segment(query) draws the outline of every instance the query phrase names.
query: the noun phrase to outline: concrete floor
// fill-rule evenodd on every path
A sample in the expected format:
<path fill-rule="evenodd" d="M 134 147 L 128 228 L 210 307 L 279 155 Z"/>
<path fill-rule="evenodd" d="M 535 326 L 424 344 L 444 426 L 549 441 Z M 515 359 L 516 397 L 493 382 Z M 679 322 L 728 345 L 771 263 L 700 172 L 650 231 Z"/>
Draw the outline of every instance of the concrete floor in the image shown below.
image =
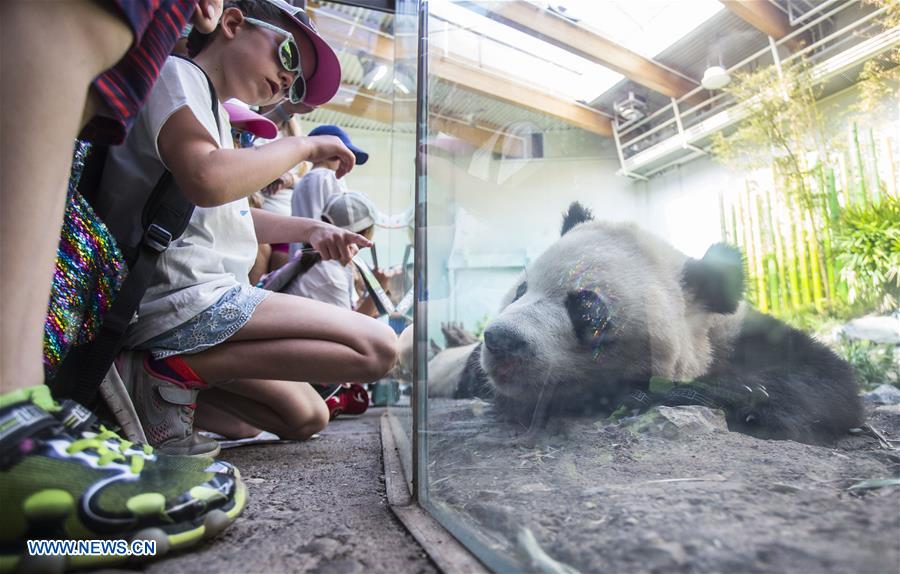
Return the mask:
<path fill-rule="evenodd" d="M 324 574 L 383 573 L 400 574 L 432 573 L 438 571 L 421 548 L 395 517 L 386 502 L 379 419 L 384 409 L 371 409 L 360 417 L 340 417 L 315 439 L 302 443 L 242 447 L 223 451 L 222 458 L 235 464 L 241 472 L 249 490 L 249 502 L 242 516 L 222 536 L 192 552 L 188 552 L 149 564 L 146 571 L 160 574 L 196 572 L 250 573 L 314 572 Z"/>

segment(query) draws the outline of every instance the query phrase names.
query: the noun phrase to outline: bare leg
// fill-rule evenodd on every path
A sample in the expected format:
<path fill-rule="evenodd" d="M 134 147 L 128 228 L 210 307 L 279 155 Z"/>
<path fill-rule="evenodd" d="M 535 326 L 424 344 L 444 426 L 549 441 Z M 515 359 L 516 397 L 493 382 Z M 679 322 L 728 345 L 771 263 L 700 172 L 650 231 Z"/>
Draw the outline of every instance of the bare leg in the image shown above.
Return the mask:
<path fill-rule="evenodd" d="M 84 124 L 90 81 L 123 57 L 132 40 L 132 33 L 118 16 L 88 0 L 40 1 L 6 0 L 0 3 L 0 182 L 0 362 L 0 393 L 40 384 L 44 379 L 41 359 L 43 328 L 64 205 L 74 139 Z"/>
<path fill-rule="evenodd" d="M 201 392 L 199 414 L 204 407 L 210 406 L 256 428 L 275 433 L 282 438 L 304 440 L 323 429 L 327 425 L 329 418 L 329 411 L 321 397 L 309 384 L 290 381 L 244 379 L 231 382 L 220 387 Z M 212 424 L 233 424 L 233 419 L 220 419 Z M 203 421 L 199 421 L 197 426 L 203 426 Z M 227 436 L 231 434 L 219 433 Z M 218 431 L 207 426 L 211 430 Z"/>
<path fill-rule="evenodd" d="M 280 381 L 304 381 L 316 383 L 370 382 L 379 378 L 393 366 L 397 355 L 397 338 L 387 325 L 349 310 L 296 296 L 274 293 L 259 305 L 248 323 L 226 342 L 201 353 L 181 356 L 206 383 L 219 383 L 232 379 L 268 379 Z"/>
<path fill-rule="evenodd" d="M 260 244 L 258 247 L 257 257 L 249 273 L 249 280 L 252 285 L 255 285 L 264 274 L 268 272 L 272 250 L 270 244 Z"/>
<path fill-rule="evenodd" d="M 195 428 L 213 432 L 230 439 L 250 438 L 259 434 L 260 429 L 223 410 L 204 398 L 202 394 L 198 398 L 198 402 L 194 423 Z"/>

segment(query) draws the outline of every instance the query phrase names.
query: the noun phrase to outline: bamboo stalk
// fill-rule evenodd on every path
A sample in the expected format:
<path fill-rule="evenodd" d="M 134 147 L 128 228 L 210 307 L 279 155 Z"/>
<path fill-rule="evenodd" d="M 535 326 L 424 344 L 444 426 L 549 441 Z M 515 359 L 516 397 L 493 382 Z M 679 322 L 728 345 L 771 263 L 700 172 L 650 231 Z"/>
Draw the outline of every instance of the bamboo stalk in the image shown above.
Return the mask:
<path fill-rule="evenodd" d="M 765 196 L 766 206 L 773 238 L 775 259 L 782 312 L 791 308 L 789 301 L 790 292 L 789 292 L 786 273 L 784 248 L 782 236 L 782 228 L 780 224 L 780 214 L 776 212 L 777 206 L 775 202 L 775 190 L 773 186 Z"/>
<path fill-rule="evenodd" d="M 895 198 L 900 197 L 897 187 L 898 175 L 897 167 L 893 155 L 894 142 L 892 137 L 887 137 L 886 146 L 888 166 L 888 191 Z"/>
<path fill-rule="evenodd" d="M 803 218 L 797 205 L 797 201 L 793 198 L 789 198 L 789 202 L 791 215 L 791 224 L 797 259 L 798 269 L 798 273 L 800 281 L 800 295 L 801 303 L 805 306 L 812 303 L 812 295 L 810 287 L 809 272 L 807 261 L 807 255 L 806 244 L 804 240 L 803 223 Z"/>
<path fill-rule="evenodd" d="M 825 185 L 826 187 L 828 211 L 829 219 L 832 225 L 834 225 L 840 220 L 840 205 L 836 188 L 835 173 L 833 168 L 829 167 L 826 173 Z"/>
<path fill-rule="evenodd" d="M 780 315 L 784 313 L 784 306 L 779 295 L 778 270 L 774 254 L 770 253 L 766 255 L 766 273 L 770 307 L 774 313 Z"/>
<path fill-rule="evenodd" d="M 850 172 L 851 169 L 850 164 L 849 153 L 845 150 L 838 158 L 840 166 L 841 180 L 841 191 L 844 198 L 844 207 L 847 208 L 851 207 L 854 203 L 850 183 L 851 179 Z"/>
<path fill-rule="evenodd" d="M 872 198 L 874 205 L 880 203 L 880 197 L 881 183 L 878 168 L 877 156 L 878 154 L 878 148 L 875 141 L 873 130 L 870 127 L 869 132 L 869 137 L 871 149 L 871 161 L 874 178 L 874 185 L 872 191 Z"/>
<path fill-rule="evenodd" d="M 829 169 L 832 178 L 827 177 L 823 164 L 817 165 L 817 175 L 820 192 L 824 200 L 821 204 L 823 223 L 822 243 L 823 247 L 823 263 L 825 271 L 825 281 L 827 297 L 833 304 L 837 295 L 836 284 L 835 267 L 832 252 L 832 232 L 837 218 L 830 212 L 829 207 L 836 211 L 838 207 L 831 202 L 836 203 L 836 194 L 833 194 L 833 170 Z"/>
<path fill-rule="evenodd" d="M 750 221 L 751 239 L 753 243 L 754 260 L 754 266 L 756 273 L 756 279 L 759 304 L 759 310 L 764 313 L 768 312 L 770 307 L 766 283 L 764 259 L 765 255 L 762 242 L 761 231 L 760 216 L 757 209 L 757 202 L 754 191 L 749 188 L 747 194 L 748 210 Z"/>
<path fill-rule="evenodd" d="M 790 288 L 791 309 L 795 312 L 799 311 L 802 305 L 801 298 L 801 292 L 799 278 L 797 271 L 797 262 L 798 256 L 795 244 L 795 237 L 793 231 L 790 203 L 786 195 L 781 198 L 783 206 L 782 213 L 781 236 L 784 244 L 785 254 L 785 260 Z"/>
<path fill-rule="evenodd" d="M 824 310 L 823 303 L 822 275 L 819 260 L 819 251 L 818 246 L 819 242 L 816 231 L 814 213 L 811 207 L 805 211 L 804 226 L 807 232 L 807 239 L 809 251 L 810 277 L 812 288 L 813 301 L 817 310 L 820 312 Z"/>
<path fill-rule="evenodd" d="M 726 214 L 724 193 L 720 192 L 718 197 L 719 203 L 720 230 L 721 240 L 724 242 L 729 243 L 729 235 Z"/>
<path fill-rule="evenodd" d="M 864 165 L 859 142 L 858 131 L 858 126 L 856 122 L 853 122 L 852 127 L 852 135 L 858 171 L 858 191 L 863 205 L 869 205 L 869 200 L 865 177 L 865 165 Z"/>
<path fill-rule="evenodd" d="M 760 311 L 764 312 L 765 300 L 765 294 L 760 292 L 757 279 L 756 254 L 754 247 L 752 225 L 749 207 L 748 194 L 749 196 L 749 182 L 745 182 L 745 187 L 744 192 L 740 194 L 740 218 L 743 230 L 744 251 L 746 259 L 747 283 L 748 296 Z"/>
<path fill-rule="evenodd" d="M 732 196 L 730 203 L 731 220 L 732 238 L 732 243 L 743 251 L 740 240 L 740 234 L 738 224 L 738 218 L 739 216 L 736 202 L 734 197 Z"/>
<path fill-rule="evenodd" d="M 774 242 L 769 218 L 764 208 L 763 192 L 758 189 L 753 200 L 753 208 L 759 239 L 759 252 L 761 256 L 761 269 L 765 282 L 769 307 L 770 311 L 776 314 L 782 312 L 777 289 L 777 269 L 774 259 Z"/>

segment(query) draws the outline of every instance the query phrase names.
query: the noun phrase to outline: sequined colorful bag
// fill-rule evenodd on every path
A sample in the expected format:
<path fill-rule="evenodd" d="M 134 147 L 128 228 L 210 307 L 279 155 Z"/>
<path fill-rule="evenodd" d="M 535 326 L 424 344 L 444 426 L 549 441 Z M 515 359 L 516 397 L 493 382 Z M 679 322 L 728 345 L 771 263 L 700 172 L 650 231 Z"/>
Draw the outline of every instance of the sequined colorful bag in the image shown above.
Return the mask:
<path fill-rule="evenodd" d="M 51 292 L 44 329 L 44 365 L 46 378 L 52 379 L 71 348 L 89 342 L 96 336 L 104 316 L 127 275 L 127 269 L 123 256 L 110 232 L 88 203 L 77 191 L 85 161 L 90 151 L 90 144 L 76 142 L 63 225 L 61 231 Z"/>

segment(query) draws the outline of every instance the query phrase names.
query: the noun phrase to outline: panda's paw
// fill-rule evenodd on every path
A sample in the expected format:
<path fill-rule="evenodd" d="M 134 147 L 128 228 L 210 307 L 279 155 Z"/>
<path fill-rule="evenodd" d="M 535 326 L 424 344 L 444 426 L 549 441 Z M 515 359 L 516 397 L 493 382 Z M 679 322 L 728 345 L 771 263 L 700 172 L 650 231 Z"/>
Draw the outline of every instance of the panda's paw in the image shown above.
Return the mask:
<path fill-rule="evenodd" d="M 765 386 L 761 384 L 753 384 L 751 385 L 743 385 L 743 388 L 747 391 L 748 395 L 747 401 L 750 408 L 753 409 L 759 408 L 769 401 L 770 396 Z"/>

